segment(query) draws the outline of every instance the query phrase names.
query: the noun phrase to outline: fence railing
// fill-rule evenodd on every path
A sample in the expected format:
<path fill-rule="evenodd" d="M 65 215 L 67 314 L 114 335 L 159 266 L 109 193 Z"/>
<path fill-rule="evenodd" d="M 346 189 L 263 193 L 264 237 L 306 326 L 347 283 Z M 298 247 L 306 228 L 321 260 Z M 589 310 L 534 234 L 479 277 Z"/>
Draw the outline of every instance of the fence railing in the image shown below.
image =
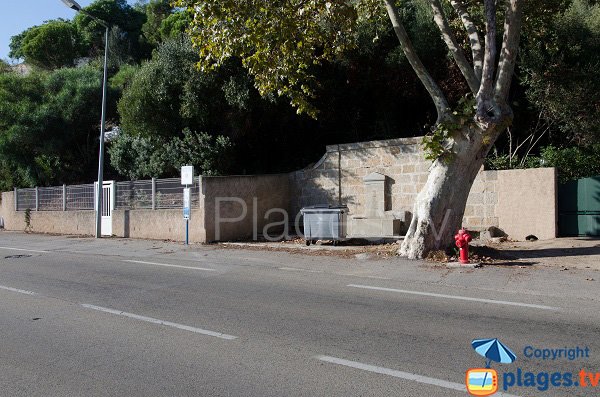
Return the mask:
<path fill-rule="evenodd" d="M 120 209 L 171 209 L 183 207 L 183 188 L 180 178 L 170 178 L 166 179 L 159 179 L 119 182 L 115 182 L 115 208 Z M 191 191 L 191 207 L 196 208 L 199 204 L 199 178 L 194 178 L 194 185 L 190 185 Z"/>
<path fill-rule="evenodd" d="M 154 179 L 147 180 L 115 182 L 113 195 L 116 209 L 175 209 L 183 207 L 183 188 L 180 178 Z M 95 210 L 95 184 L 91 184 L 15 189 L 15 210 L 20 211 L 28 210 L 47 211 Z M 191 190 L 191 206 L 196 209 L 199 205 L 199 178 L 195 177 L 194 185 L 188 186 Z"/>

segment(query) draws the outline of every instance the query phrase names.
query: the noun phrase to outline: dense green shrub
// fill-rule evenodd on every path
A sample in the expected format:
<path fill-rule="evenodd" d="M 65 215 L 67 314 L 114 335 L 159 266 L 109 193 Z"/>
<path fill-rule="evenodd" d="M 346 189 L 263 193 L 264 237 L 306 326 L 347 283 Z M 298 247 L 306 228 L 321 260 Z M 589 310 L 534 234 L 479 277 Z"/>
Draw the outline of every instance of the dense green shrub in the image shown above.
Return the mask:
<path fill-rule="evenodd" d="M 489 169 L 495 169 L 499 170 L 515 168 L 525 168 L 554 167 L 558 169 L 559 179 L 560 182 L 600 175 L 600 143 L 586 147 L 572 147 L 560 148 L 553 146 L 547 146 L 541 149 L 539 156 L 530 156 L 523 161 L 519 158 L 513 158 L 511 162 L 509 155 L 505 154 L 495 154 L 486 158 L 486 167 Z"/>

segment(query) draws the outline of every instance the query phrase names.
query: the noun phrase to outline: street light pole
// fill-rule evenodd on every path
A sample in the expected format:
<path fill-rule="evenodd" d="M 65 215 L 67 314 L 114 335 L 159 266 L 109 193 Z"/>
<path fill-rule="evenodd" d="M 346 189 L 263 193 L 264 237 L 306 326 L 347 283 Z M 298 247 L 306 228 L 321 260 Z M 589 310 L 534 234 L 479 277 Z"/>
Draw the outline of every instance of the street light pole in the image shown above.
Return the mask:
<path fill-rule="evenodd" d="M 104 65 L 103 73 L 102 96 L 101 121 L 100 130 L 99 155 L 98 176 L 97 184 L 96 203 L 95 238 L 101 238 L 102 205 L 103 201 L 103 177 L 104 155 L 105 118 L 106 112 L 107 80 L 108 45 L 109 33 L 109 27 L 107 23 L 91 15 L 81 8 L 81 7 L 75 0 L 61 0 L 68 7 L 78 12 L 82 12 L 102 25 L 105 29 L 105 42 Z"/>
<path fill-rule="evenodd" d="M 105 51 L 104 58 L 103 81 L 102 106 L 101 115 L 100 140 L 99 145 L 99 156 L 98 175 L 97 198 L 96 221 L 96 227 L 95 238 L 101 238 L 101 223 L 103 196 L 103 176 L 104 154 L 105 123 L 107 87 L 107 70 L 109 29 L 107 24 L 105 27 Z"/>

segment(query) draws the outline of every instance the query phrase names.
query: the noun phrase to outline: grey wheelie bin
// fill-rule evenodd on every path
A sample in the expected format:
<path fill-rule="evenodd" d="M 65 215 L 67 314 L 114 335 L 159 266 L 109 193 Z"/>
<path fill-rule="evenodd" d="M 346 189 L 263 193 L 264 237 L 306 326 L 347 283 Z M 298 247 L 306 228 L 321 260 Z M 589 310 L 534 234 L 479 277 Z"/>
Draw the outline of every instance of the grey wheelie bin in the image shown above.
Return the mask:
<path fill-rule="evenodd" d="M 347 231 L 347 215 L 349 211 L 347 206 L 316 205 L 302 208 L 301 212 L 303 216 L 304 232 L 306 245 L 314 244 L 318 240 L 332 240 L 334 245 L 346 239 Z"/>

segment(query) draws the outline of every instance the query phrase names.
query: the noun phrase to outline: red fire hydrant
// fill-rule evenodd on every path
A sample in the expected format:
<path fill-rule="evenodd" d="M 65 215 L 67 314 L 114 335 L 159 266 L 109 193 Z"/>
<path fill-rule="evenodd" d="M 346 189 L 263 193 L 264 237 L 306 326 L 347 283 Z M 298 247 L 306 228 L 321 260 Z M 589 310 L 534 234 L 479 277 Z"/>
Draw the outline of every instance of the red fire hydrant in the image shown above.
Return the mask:
<path fill-rule="evenodd" d="M 455 236 L 456 245 L 460 250 L 460 262 L 463 264 L 469 264 L 469 243 L 472 239 L 471 235 L 470 235 L 466 229 L 462 228 L 458 232 Z"/>

